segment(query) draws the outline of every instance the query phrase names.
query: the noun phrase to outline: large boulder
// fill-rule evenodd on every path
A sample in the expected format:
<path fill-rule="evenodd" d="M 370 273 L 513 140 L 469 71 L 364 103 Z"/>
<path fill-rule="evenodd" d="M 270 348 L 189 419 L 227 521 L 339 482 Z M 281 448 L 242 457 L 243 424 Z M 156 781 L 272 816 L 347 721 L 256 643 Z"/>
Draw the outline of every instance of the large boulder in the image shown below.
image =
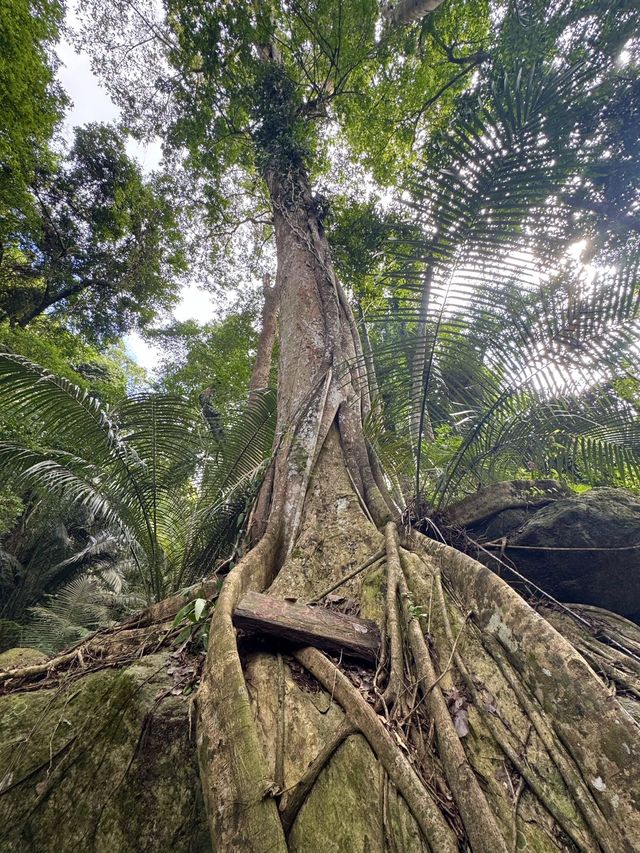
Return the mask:
<path fill-rule="evenodd" d="M 529 516 L 519 529 L 509 535 L 506 553 L 523 575 L 561 601 L 595 605 L 621 614 L 636 621 L 640 621 L 640 499 L 624 489 L 596 488 L 583 494 L 557 500 L 539 509 Z"/>
<path fill-rule="evenodd" d="M 505 511 L 518 510 L 523 517 L 534 509 L 570 495 L 570 489 L 553 479 L 542 479 L 540 480 L 517 480 L 496 482 L 487 486 L 456 503 L 447 507 L 445 517 L 448 523 L 461 528 L 476 529 L 496 515 Z"/>
<path fill-rule="evenodd" d="M 202 804 L 190 698 L 176 684 L 176 662 L 166 653 L 149 655 L 121 669 L 105 668 L 85 675 L 81 670 L 68 671 L 56 684 L 46 688 L 35 685 L 0 696 L 0 821 L 3 853 L 43 853 L 63 851 L 154 853 L 203 853 L 211 848 Z"/>
<path fill-rule="evenodd" d="M 0 653 L 0 672 L 4 672 L 12 669 L 41 664 L 47 660 L 48 656 L 44 653 L 34 648 L 17 646 Z"/>

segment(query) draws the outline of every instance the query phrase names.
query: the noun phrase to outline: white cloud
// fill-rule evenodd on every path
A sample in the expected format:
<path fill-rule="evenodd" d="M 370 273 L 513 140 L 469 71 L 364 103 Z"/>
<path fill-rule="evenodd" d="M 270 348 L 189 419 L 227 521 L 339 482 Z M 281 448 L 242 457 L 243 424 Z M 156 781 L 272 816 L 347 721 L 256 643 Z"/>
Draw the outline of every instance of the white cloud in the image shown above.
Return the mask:
<path fill-rule="evenodd" d="M 195 320 L 201 325 L 212 320 L 218 311 L 211 295 L 206 291 L 202 289 L 195 284 L 191 284 L 186 286 L 182 289 L 180 302 L 174 311 L 174 317 L 179 321 L 185 321 L 191 319 Z"/>
<path fill-rule="evenodd" d="M 156 374 L 159 365 L 161 354 L 161 349 L 147 342 L 136 332 L 132 332 L 124 337 L 125 348 L 127 353 L 136 363 L 149 372 L 152 376 Z"/>

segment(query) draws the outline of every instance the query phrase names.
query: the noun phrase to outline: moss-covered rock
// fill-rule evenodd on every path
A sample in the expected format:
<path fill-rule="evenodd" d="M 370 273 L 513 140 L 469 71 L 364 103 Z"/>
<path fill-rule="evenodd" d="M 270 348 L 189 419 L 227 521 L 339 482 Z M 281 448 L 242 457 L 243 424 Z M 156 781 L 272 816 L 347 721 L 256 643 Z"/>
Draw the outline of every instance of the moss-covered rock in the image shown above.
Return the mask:
<path fill-rule="evenodd" d="M 48 657 L 45 653 L 36 649 L 27 647 L 16 647 L 0 653 L 0 672 L 5 672 L 9 670 L 44 663 Z"/>
<path fill-rule="evenodd" d="M 98 853 L 183 851 L 193 853 L 210 849 L 202 809 L 195 747 L 190 727 L 189 698 L 172 695 L 166 655 L 152 655 L 122 670 L 105 669 L 79 678 L 70 678 L 58 687 L 10 694 L 0 698 L 0 818 L 3 852 L 12 853 L 82 850 Z"/>

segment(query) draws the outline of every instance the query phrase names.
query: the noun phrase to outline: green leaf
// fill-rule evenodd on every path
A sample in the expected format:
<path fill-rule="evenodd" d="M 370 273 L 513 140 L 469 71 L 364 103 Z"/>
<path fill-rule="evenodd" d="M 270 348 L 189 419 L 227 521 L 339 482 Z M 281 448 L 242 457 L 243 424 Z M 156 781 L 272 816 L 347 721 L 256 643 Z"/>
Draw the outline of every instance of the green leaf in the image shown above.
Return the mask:
<path fill-rule="evenodd" d="M 190 600 L 190 602 L 180 609 L 174 618 L 171 627 L 174 628 L 178 626 L 184 619 L 189 618 L 193 621 L 194 602 Z"/>

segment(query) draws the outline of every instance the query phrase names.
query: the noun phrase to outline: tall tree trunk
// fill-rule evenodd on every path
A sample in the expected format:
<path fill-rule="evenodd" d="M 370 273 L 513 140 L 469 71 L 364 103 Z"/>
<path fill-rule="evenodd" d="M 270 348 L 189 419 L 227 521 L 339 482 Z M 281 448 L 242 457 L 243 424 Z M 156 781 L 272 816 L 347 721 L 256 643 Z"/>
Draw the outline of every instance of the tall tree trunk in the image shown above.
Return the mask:
<path fill-rule="evenodd" d="M 278 264 L 276 285 L 281 298 L 277 431 L 272 469 L 259 498 L 265 510 L 264 533 L 226 578 L 212 614 L 207 657 L 197 695 L 196 727 L 201 785 L 215 851 L 343 851 L 347 853 L 414 851 L 497 853 L 516 850 L 632 852 L 640 835 L 640 738 L 638 725 L 581 653 L 606 662 L 609 679 L 639 697 L 638 637 L 585 630 L 584 625 L 543 618 L 487 568 L 450 547 L 401 529 L 384 479 L 365 440 L 363 424 L 370 407 L 364 359 L 350 307 L 335 274 L 304 167 L 292 160 L 268 162 L 264 170 L 272 202 Z M 380 623 L 384 638 L 382 657 L 375 672 L 327 658 L 314 648 L 291 650 L 236 634 L 231 615 L 247 589 L 308 601 L 342 578 L 343 600 L 329 599 L 325 604 L 346 607 Z M 70 740 L 55 768 L 59 778 L 76 757 Z M 42 801 L 51 795 L 46 784 L 35 792 Z M 384 548 L 384 567 L 370 559 Z M 35 779 L 29 771 L 10 788 Z M 65 658 L 65 666 L 79 657 L 76 651 Z M 155 633 L 145 640 L 157 649 Z"/>
<path fill-rule="evenodd" d="M 198 739 L 203 790 L 216 850 L 313 851 L 457 850 L 459 845 L 488 853 L 518 849 L 631 851 L 640 832 L 638 809 L 640 739 L 637 726 L 571 644 L 488 569 L 452 549 L 414 534 L 402 538 L 390 517 L 395 511 L 365 441 L 362 425 L 369 405 L 363 358 L 351 312 L 334 271 L 322 227 L 315 214 L 308 180 L 302 168 L 293 173 L 266 173 L 273 204 L 278 263 L 277 284 L 281 295 L 277 441 L 267 499 L 269 507 L 265 536 L 227 578 L 213 616 L 206 667 L 198 697 Z M 245 638 L 238 643 L 231 613 L 248 588 L 306 602 L 382 548 L 386 548 L 386 571 L 374 566 L 343 584 L 346 603 L 379 622 L 390 647 L 374 675 L 333 663 L 314 649 L 296 654 L 297 666 L 282 650 L 257 647 Z"/>

